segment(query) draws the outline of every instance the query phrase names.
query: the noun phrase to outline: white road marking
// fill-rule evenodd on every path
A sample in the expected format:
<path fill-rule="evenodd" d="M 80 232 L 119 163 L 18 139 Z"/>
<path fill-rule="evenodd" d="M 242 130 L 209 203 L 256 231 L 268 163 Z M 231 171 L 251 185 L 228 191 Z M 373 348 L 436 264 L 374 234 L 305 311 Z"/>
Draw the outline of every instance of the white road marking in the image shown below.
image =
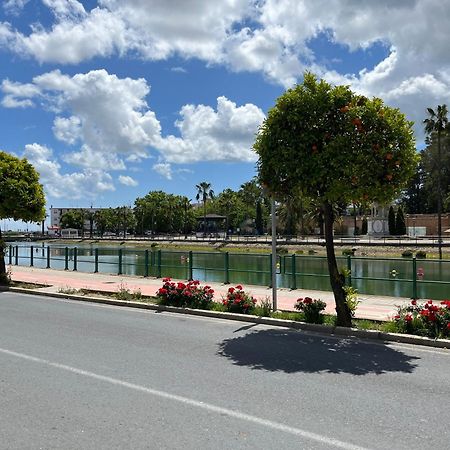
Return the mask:
<path fill-rule="evenodd" d="M 44 359 L 6 349 L 0 348 L 0 352 L 7 355 L 42 364 L 79 375 L 127 388 L 161 398 L 177 402 L 241 420 L 244 420 L 279 431 L 311 440 L 338 448 L 349 450 L 366 450 L 365 448 L 335 439 L 324 436 L 311 432 L 254 416 L 230 409 L 203 402 L 151 388 L 95 373 Z"/>

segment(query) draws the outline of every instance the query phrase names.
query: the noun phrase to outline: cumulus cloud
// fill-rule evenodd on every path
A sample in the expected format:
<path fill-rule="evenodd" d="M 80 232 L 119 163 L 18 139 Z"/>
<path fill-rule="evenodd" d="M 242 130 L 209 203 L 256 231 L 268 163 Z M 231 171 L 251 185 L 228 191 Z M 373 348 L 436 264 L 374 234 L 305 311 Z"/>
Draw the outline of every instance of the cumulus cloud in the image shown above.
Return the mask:
<path fill-rule="evenodd" d="M 2 5 L 5 12 L 11 14 L 15 15 L 19 13 L 29 1 L 30 0 L 5 0 Z"/>
<path fill-rule="evenodd" d="M 168 163 L 158 163 L 153 165 L 153 170 L 165 178 L 169 180 L 173 179 L 172 178 L 172 169 L 170 164 Z"/>
<path fill-rule="evenodd" d="M 17 107 L 39 106 L 54 112 L 53 133 L 59 141 L 76 148 L 65 153 L 63 157 L 64 161 L 79 167 L 106 170 L 125 170 L 125 162 L 136 163 L 149 157 L 151 151 L 157 154 L 160 163 L 190 163 L 200 161 L 255 161 L 255 155 L 251 149 L 255 134 L 264 118 L 263 111 L 253 104 L 237 105 L 225 97 L 218 97 L 216 110 L 206 105 L 186 105 L 181 108 L 177 125 L 179 136 L 172 135 L 164 136 L 158 119 L 145 101 L 151 89 L 144 79 L 119 78 L 103 70 L 68 76 L 57 70 L 34 77 L 32 83 L 21 84 L 5 80 L 2 84 L 4 106 Z M 168 177 L 171 173 L 168 167 L 156 165 L 156 170 L 161 171 Z"/>
<path fill-rule="evenodd" d="M 422 115 L 427 104 L 443 103 L 450 101 L 450 56 L 446 31 L 450 18 L 450 7 L 440 0 L 378 0 L 315 0 L 225 0 L 218 2 L 207 0 L 174 1 L 144 0 L 99 0 L 97 7 L 87 11 L 80 0 L 41 0 L 54 16 L 54 22 L 48 27 L 37 24 L 31 27 L 29 33 L 18 31 L 10 23 L 0 23 L 0 47 L 43 62 L 74 64 L 97 56 L 132 55 L 148 60 L 166 59 L 175 55 L 184 58 L 198 58 L 209 64 L 221 64 L 235 71 L 248 71 L 259 72 L 272 81 L 288 87 L 299 80 L 304 70 L 309 69 L 330 80 L 350 83 L 356 91 L 370 95 L 384 96 L 392 105 L 407 109 L 408 117 L 415 119 Z M 369 51 L 374 43 L 384 43 L 390 54 L 374 68 L 363 69 L 358 73 L 345 74 L 330 70 L 318 61 L 310 42 L 320 35 L 324 35 L 332 42 L 347 47 L 350 52 L 361 48 Z M 4 97 L 3 105 L 7 107 L 29 107 L 35 99 L 29 96 L 24 98 L 16 93 Z M 10 10 L 20 10 L 27 0 L 7 0 L 3 7 Z M 71 140 L 75 138 L 61 131 L 60 137 Z"/>
<path fill-rule="evenodd" d="M 61 166 L 53 154 L 52 150 L 45 146 L 36 143 L 25 145 L 24 155 L 40 174 L 40 181 L 43 185 L 47 195 L 54 198 L 64 198 L 73 200 L 87 198 L 95 198 L 100 193 L 106 191 L 115 191 L 112 178 L 108 173 L 98 169 L 86 169 L 81 172 L 61 173 Z"/>
<path fill-rule="evenodd" d="M 120 183 L 126 186 L 135 187 L 138 185 L 138 182 L 131 177 L 130 176 L 126 176 L 120 175 L 118 178 L 119 183 Z"/>
<path fill-rule="evenodd" d="M 103 70 L 92 71 L 85 74 L 77 74 L 71 77 L 57 70 L 35 77 L 32 83 L 21 84 L 5 80 L 2 84 L 2 90 L 5 95 L 2 102 L 5 107 L 26 107 L 35 104 L 54 111 L 56 115 L 53 125 L 53 133 L 57 139 L 70 145 L 81 144 L 81 148 L 65 156 L 66 160 L 83 167 L 101 167 L 105 169 L 121 169 L 125 167 L 120 155 L 136 160 L 148 156 L 147 149 L 159 141 L 161 132 L 160 124 L 153 111 L 149 109 L 145 99 L 151 89 L 144 79 L 119 78 Z"/>
<path fill-rule="evenodd" d="M 182 137 L 168 136 L 158 144 L 167 161 L 175 163 L 182 163 L 202 161 L 239 161 L 252 162 L 256 160 L 255 154 L 252 150 L 252 145 L 257 131 L 265 116 L 261 109 L 252 104 L 246 104 L 242 106 L 238 106 L 224 96 L 217 98 L 217 109 L 215 110 L 209 106 L 201 105 L 184 105 L 180 112 L 181 118 L 176 123 Z"/>

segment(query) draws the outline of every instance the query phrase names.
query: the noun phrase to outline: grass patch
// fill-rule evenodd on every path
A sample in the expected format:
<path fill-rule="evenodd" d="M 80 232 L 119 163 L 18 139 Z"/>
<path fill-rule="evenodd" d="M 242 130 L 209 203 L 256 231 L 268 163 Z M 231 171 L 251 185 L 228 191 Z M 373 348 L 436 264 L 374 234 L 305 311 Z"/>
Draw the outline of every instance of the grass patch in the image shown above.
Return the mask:
<path fill-rule="evenodd" d="M 50 287 L 50 285 L 46 284 L 36 283 L 17 281 L 10 281 L 9 284 L 10 287 L 17 287 L 27 289 L 37 289 L 41 288 Z"/>

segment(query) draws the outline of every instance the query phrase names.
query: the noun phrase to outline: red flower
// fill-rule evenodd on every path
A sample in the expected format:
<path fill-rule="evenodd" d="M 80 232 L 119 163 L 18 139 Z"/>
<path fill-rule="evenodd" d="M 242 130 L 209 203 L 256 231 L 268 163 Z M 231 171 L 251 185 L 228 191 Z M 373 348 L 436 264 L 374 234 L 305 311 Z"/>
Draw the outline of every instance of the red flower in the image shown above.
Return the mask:
<path fill-rule="evenodd" d="M 167 278 L 163 278 L 163 282 L 170 282 L 171 280 L 171 278 L 169 277 L 165 277 Z"/>
<path fill-rule="evenodd" d="M 164 288 L 160 288 L 158 292 L 159 295 L 166 295 L 168 291 L 166 291 L 168 290 Z"/>
<path fill-rule="evenodd" d="M 428 304 L 432 304 L 434 302 L 432 300 L 428 300 L 427 302 Z"/>
<path fill-rule="evenodd" d="M 436 322 L 436 315 L 434 313 L 430 313 L 428 317 L 430 321 L 434 322 L 435 320 Z"/>
<path fill-rule="evenodd" d="M 312 298 L 308 297 L 305 297 L 305 299 L 303 301 L 304 304 L 312 304 L 313 301 Z"/>
<path fill-rule="evenodd" d="M 228 290 L 229 293 L 233 293 L 235 289 L 236 288 L 230 287 Z"/>
<path fill-rule="evenodd" d="M 430 312 L 429 313 L 428 309 L 423 309 L 420 311 L 420 315 L 425 316 L 425 317 L 429 316 Z"/>
<path fill-rule="evenodd" d="M 396 320 L 399 320 L 400 319 L 400 315 L 398 315 L 394 316 L 395 321 Z"/>
<path fill-rule="evenodd" d="M 417 299 L 416 301 L 415 299 L 411 301 L 411 303 L 412 305 L 416 305 L 417 303 Z"/>
<path fill-rule="evenodd" d="M 408 315 L 405 316 L 404 320 L 408 322 L 412 321 L 412 316 L 408 314 Z"/>
<path fill-rule="evenodd" d="M 448 322 L 447 325 L 447 330 L 450 330 L 450 322 Z"/>
<path fill-rule="evenodd" d="M 238 290 L 242 290 L 243 288 L 241 285 L 237 285 L 236 288 Z"/>

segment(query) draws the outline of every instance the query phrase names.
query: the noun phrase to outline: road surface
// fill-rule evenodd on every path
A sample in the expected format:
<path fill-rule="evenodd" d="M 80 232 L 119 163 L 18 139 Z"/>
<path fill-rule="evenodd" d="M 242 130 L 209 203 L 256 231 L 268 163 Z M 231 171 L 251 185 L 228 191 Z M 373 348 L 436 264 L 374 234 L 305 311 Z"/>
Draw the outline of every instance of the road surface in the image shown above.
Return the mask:
<path fill-rule="evenodd" d="M 450 351 L 334 338 L 280 328 L 229 321 L 90 304 L 5 292 L 0 294 L 0 449 L 211 449 L 410 449 L 449 448 Z"/>

